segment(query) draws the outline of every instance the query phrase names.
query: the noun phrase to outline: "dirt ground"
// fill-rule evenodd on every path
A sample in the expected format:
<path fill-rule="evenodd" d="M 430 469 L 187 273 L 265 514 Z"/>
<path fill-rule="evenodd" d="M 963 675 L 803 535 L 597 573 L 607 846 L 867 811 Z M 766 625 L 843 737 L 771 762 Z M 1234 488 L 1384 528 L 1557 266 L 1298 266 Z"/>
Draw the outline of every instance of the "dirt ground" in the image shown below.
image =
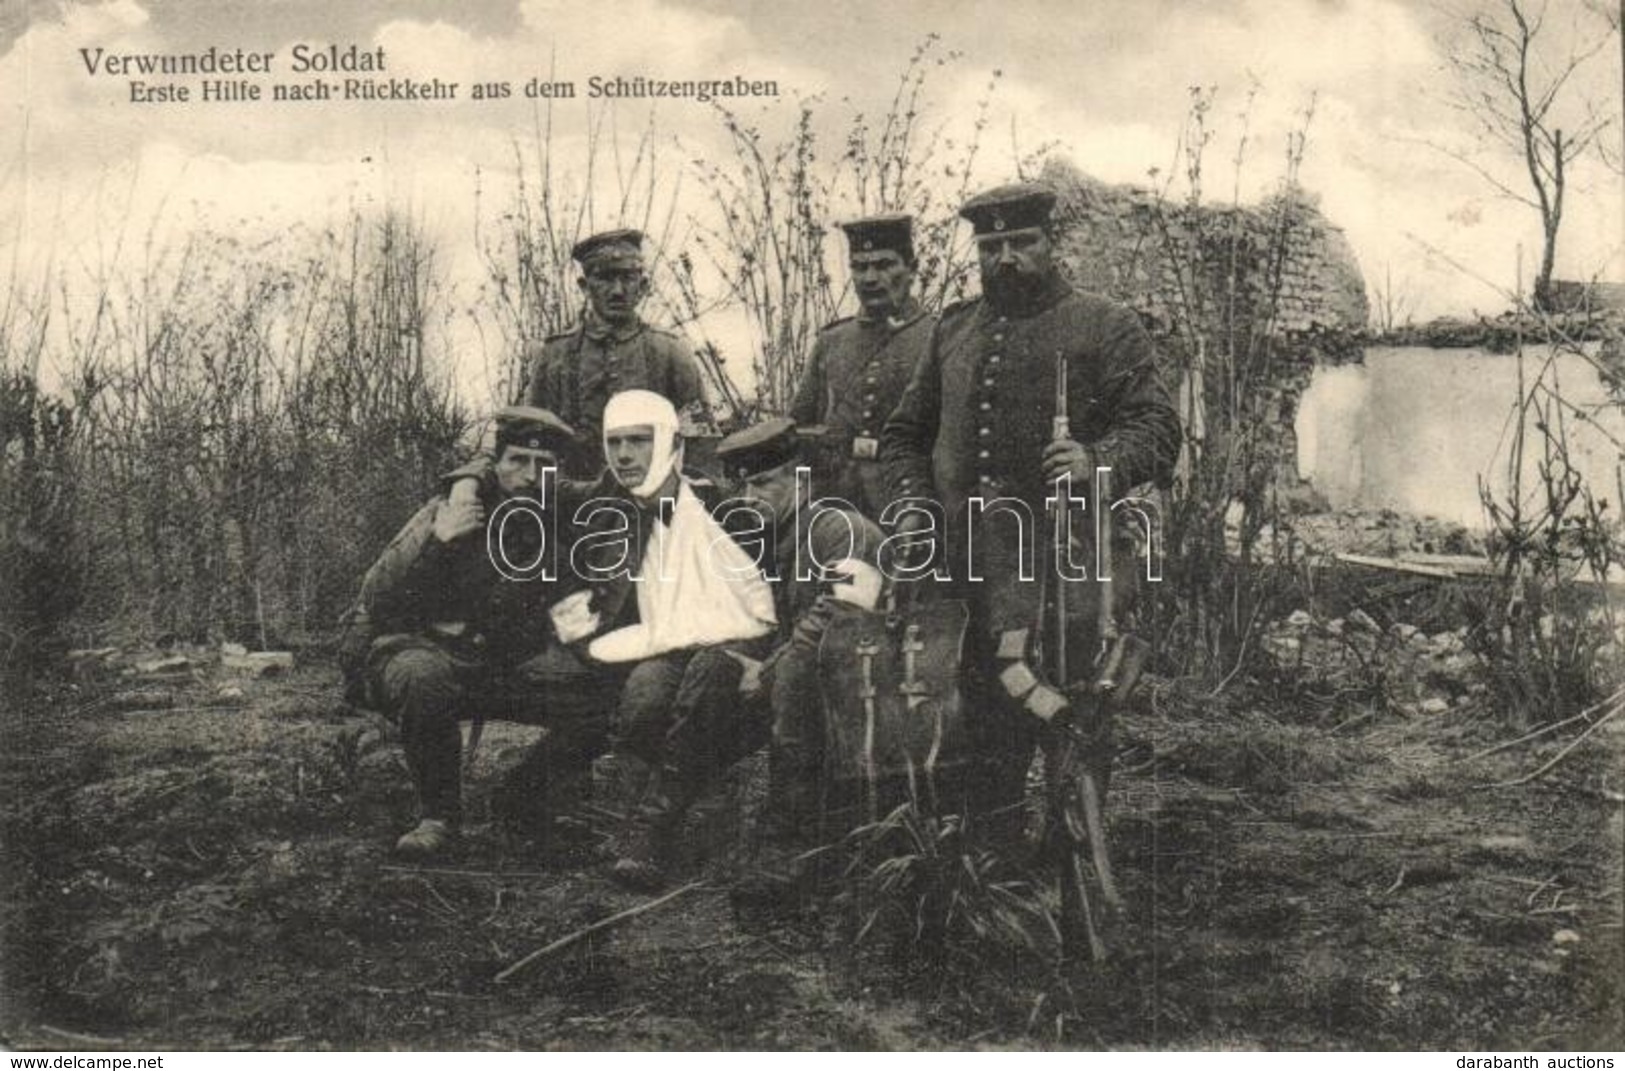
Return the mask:
<path fill-rule="evenodd" d="M 497 983 L 494 974 L 552 940 L 646 899 L 611 885 L 601 857 L 537 857 L 500 838 L 486 821 L 488 791 L 534 730 L 489 726 L 468 791 L 473 825 L 457 860 L 436 868 L 399 865 L 389 848 L 412 814 L 401 749 L 386 730 L 339 702 L 336 673 L 312 653 L 283 677 L 239 679 L 196 651 L 189 666 L 169 676 L 121 676 L 122 655 L 5 704 L 0 939 L 4 1042 L 18 1048 L 224 1049 L 747 1048 L 834 1049 L 1030 1048 L 1589 1049 L 1625 1047 L 1625 934 L 1621 922 L 1625 718 L 1615 718 L 1544 778 L 1516 787 L 1483 787 L 1531 772 L 1574 736 L 1567 730 L 1479 759 L 1471 754 L 1520 733 L 1470 691 L 1424 707 L 1395 699 L 1394 676 L 1370 687 L 1314 686 L 1302 677 L 1234 682 L 1216 699 L 1166 681 L 1149 688 L 1123 720 L 1111 797 L 1112 849 L 1128 908 L 1114 926 L 1112 962 L 1056 973 L 1042 957 L 973 942 L 929 958 L 912 941 L 872 933 L 854 946 L 851 909 L 835 902 L 780 914 L 737 909 L 727 887 L 751 839 L 747 790 L 712 804 L 689 832 L 708 848 L 683 877 L 707 884 Z"/>

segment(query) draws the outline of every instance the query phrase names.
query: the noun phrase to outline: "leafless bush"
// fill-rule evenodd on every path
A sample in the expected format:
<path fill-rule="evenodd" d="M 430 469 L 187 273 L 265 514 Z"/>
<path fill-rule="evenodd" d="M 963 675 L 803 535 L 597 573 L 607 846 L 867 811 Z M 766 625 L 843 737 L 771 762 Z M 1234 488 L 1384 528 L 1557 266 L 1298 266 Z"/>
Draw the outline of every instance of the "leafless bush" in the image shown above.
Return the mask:
<path fill-rule="evenodd" d="M 802 102 L 793 129 L 780 141 L 726 108 L 718 109 L 733 155 L 694 162 L 710 213 L 695 220 L 694 244 L 701 260 L 723 280 L 730 301 L 746 312 L 752 331 L 755 410 L 778 413 L 788 406 L 817 332 L 836 315 L 846 291 L 840 244 L 830 229 L 838 219 L 896 210 L 914 215 L 919 294 L 929 310 L 965 295 L 974 263 L 955 212 L 970 191 L 999 71 L 992 74 L 968 134 L 953 138 L 946 120 L 938 120 L 928 89 L 932 70 L 962 58 L 957 51 L 939 55 L 940 40 L 933 34 L 923 39 L 905 66 L 887 112 L 876 119 L 855 112 L 847 122 L 838 155 L 828 155 L 820 140 L 822 103 L 816 99 Z"/>
<path fill-rule="evenodd" d="M 805 357 L 819 328 L 834 316 L 838 296 L 824 262 L 830 212 L 827 181 L 819 174 L 819 157 L 811 104 L 803 103 L 791 138 L 776 146 L 732 112 L 719 108 L 735 156 L 717 161 L 695 162 L 719 223 L 696 233 L 696 246 L 725 282 L 733 301 L 746 310 L 753 332 L 753 375 L 759 409 L 782 412 L 793 395 Z"/>
<path fill-rule="evenodd" d="M 68 369 L 78 423 L 75 445 L 76 526 L 90 592 L 84 625 L 131 625 L 145 634 L 198 638 L 218 634 L 260 644 L 329 627 L 351 594 L 359 573 L 448 462 L 466 421 L 438 363 L 423 350 L 436 289 L 432 252 L 411 220 L 388 213 L 375 221 L 355 216 L 338 231 L 293 234 L 252 248 L 233 237 L 199 234 L 172 250 L 149 247 L 143 277 L 105 276 L 91 316 L 67 325 Z"/>
<path fill-rule="evenodd" d="M 1285 269 L 1299 240 L 1305 204 L 1296 179 L 1306 148 L 1312 104 L 1290 137 L 1277 193 L 1262 207 L 1263 227 L 1253 226 L 1239 204 L 1240 178 L 1249 143 L 1244 131 L 1233 158 L 1235 186 L 1229 206 L 1216 208 L 1203 204 L 1205 160 L 1213 136 L 1209 124 L 1216 91 L 1193 87 L 1189 116 L 1180 149 L 1184 195 L 1178 202 L 1168 196 L 1173 180 L 1165 181 L 1153 203 L 1144 237 L 1145 251 L 1172 269 L 1173 297 L 1163 331 L 1181 382 L 1180 407 L 1186 438 L 1166 518 L 1167 582 L 1159 586 L 1157 633 L 1161 651 L 1185 655 L 1176 670 L 1226 675 L 1250 652 L 1273 590 L 1261 569 L 1259 536 L 1277 518 L 1274 485 L 1286 440 L 1280 430 L 1290 405 L 1281 392 L 1294 345 L 1281 329 Z"/>
<path fill-rule="evenodd" d="M 1410 281 L 1407 277 L 1396 283 L 1393 277 L 1391 264 L 1384 263 L 1382 280 L 1370 288 L 1373 296 L 1371 328 L 1380 335 L 1386 335 L 1412 324 L 1417 298 L 1410 288 Z"/>
<path fill-rule="evenodd" d="M 30 282 L 19 275 L 19 260 L 13 258 L 8 283 L 0 292 L 0 686 L 15 684 L 28 674 L 38 654 L 52 641 L 77 608 L 82 590 L 60 566 L 72 564 L 72 531 L 76 498 L 71 445 L 74 428 L 72 407 L 41 389 L 39 380 L 49 320 L 50 294 L 44 274 Z"/>
<path fill-rule="evenodd" d="M 1625 445 L 1605 432 L 1595 418 L 1597 406 L 1579 406 L 1566 397 L 1559 375 L 1560 357 L 1592 358 L 1559 319 L 1519 309 L 1538 333 L 1544 355 L 1529 354 L 1520 342 L 1516 350 L 1519 388 L 1506 461 L 1507 489 L 1499 494 L 1481 477 L 1480 494 L 1491 529 L 1491 556 L 1497 567 L 1497 581 L 1475 608 L 1478 620 L 1469 635 L 1503 701 L 1526 723 L 1558 720 L 1571 715 L 1617 685 L 1621 669 L 1617 657 L 1620 624 L 1609 589 L 1610 574 L 1625 558 L 1625 542 L 1616 505 L 1594 490 L 1576 464 L 1570 438 L 1571 428 L 1584 424 L 1604 435 L 1624 457 Z M 1524 467 L 1529 453 L 1536 454 L 1536 475 L 1531 484 Z M 1618 396 L 1601 407 L 1622 405 Z"/>
<path fill-rule="evenodd" d="M 29 675 L 35 660 L 77 608 L 83 590 L 61 566 L 70 563 L 75 500 L 71 451 L 72 411 L 60 401 L 41 393 L 29 373 L 0 364 L 0 503 L 0 659 L 0 684 L 11 685 Z"/>

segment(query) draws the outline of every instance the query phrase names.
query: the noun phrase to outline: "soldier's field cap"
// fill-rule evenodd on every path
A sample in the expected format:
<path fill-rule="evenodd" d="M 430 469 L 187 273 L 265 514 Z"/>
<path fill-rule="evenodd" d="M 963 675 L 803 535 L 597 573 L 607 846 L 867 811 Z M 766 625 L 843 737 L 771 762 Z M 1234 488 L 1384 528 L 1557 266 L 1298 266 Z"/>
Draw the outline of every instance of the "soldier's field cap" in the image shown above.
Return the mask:
<path fill-rule="evenodd" d="M 975 236 L 1046 226 L 1056 199 L 1053 192 L 1041 186 L 1028 183 L 1016 183 L 993 188 L 974 195 L 963 204 L 959 214 L 972 223 Z"/>
<path fill-rule="evenodd" d="M 715 459 L 729 477 L 743 479 L 774 469 L 796 458 L 799 452 L 796 421 L 786 417 L 774 417 L 728 435 L 715 447 Z"/>
<path fill-rule="evenodd" d="M 634 229 L 620 229 L 595 234 L 576 243 L 571 250 L 571 256 L 586 269 L 609 267 L 643 268 L 642 248 L 643 233 Z"/>
<path fill-rule="evenodd" d="M 503 408 L 496 413 L 496 448 L 498 455 L 508 446 L 558 452 L 576 444 L 576 434 L 570 426 L 550 411 L 541 408 L 515 405 Z"/>
<path fill-rule="evenodd" d="M 911 260 L 913 254 L 912 231 L 912 216 L 901 213 L 888 213 L 841 222 L 837 225 L 845 232 L 851 253 L 892 250 Z"/>

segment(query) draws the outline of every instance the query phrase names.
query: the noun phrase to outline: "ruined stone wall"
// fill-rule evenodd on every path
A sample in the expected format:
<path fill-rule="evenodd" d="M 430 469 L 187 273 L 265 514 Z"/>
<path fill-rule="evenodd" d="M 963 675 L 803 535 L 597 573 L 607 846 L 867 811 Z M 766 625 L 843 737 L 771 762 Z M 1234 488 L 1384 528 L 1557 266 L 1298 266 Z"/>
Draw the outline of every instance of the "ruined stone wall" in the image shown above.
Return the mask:
<path fill-rule="evenodd" d="M 1362 275 L 1343 232 L 1324 218 L 1310 195 L 1301 191 L 1254 206 L 1189 206 L 1159 200 L 1154 191 L 1130 186 L 1111 186 L 1087 176 L 1065 161 L 1051 158 L 1040 179 L 1057 192 L 1058 254 L 1064 270 L 1078 288 L 1106 295 L 1138 311 L 1159 344 L 1170 384 L 1186 380 L 1199 338 L 1208 368 L 1226 355 L 1259 363 L 1264 375 L 1246 402 L 1252 415 L 1277 429 L 1266 445 L 1281 487 L 1297 485 L 1295 422 L 1298 404 L 1317 363 L 1358 360 L 1369 309 Z"/>
<path fill-rule="evenodd" d="M 1159 203 L 1155 192 L 1134 186 L 1111 186 L 1087 176 L 1065 160 L 1051 158 L 1041 178 L 1057 192 L 1062 261 L 1078 286 L 1118 299 L 1140 311 L 1156 333 L 1173 335 L 1183 312 L 1202 317 L 1211 336 L 1222 328 L 1227 313 L 1259 314 L 1261 329 L 1280 338 L 1358 332 L 1366 327 L 1369 310 L 1362 274 L 1343 232 L 1321 215 L 1310 194 L 1304 193 L 1254 206 L 1204 206 L 1193 215 L 1181 203 Z M 1200 266 L 1193 286 L 1191 264 Z"/>

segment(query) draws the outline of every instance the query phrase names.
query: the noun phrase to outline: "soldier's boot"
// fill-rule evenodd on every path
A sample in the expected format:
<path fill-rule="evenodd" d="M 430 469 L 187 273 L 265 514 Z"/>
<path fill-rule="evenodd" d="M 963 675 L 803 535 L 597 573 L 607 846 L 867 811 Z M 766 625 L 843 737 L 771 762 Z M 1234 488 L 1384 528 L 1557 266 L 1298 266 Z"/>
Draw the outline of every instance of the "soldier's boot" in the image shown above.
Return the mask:
<path fill-rule="evenodd" d="M 699 796 L 691 783 L 668 776 L 657 778 L 645 803 L 632 816 L 623 846 L 610 871 L 610 878 L 626 888 L 644 892 L 658 892 L 668 886 L 680 834 L 690 808 Z"/>
<path fill-rule="evenodd" d="M 381 688 L 387 705 L 400 728 L 403 747 L 419 800 L 420 823 L 397 840 L 395 850 L 404 857 L 422 859 L 443 855 L 455 845 L 461 817 L 461 737 L 457 713 L 462 694 L 455 683 L 449 662 L 438 652 L 407 650 L 392 657 L 381 671 Z"/>
<path fill-rule="evenodd" d="M 455 848 L 458 838 L 458 828 L 446 819 L 426 818 L 421 820 L 415 828 L 402 835 L 396 842 L 395 851 L 402 858 L 427 861 L 443 857 Z"/>

